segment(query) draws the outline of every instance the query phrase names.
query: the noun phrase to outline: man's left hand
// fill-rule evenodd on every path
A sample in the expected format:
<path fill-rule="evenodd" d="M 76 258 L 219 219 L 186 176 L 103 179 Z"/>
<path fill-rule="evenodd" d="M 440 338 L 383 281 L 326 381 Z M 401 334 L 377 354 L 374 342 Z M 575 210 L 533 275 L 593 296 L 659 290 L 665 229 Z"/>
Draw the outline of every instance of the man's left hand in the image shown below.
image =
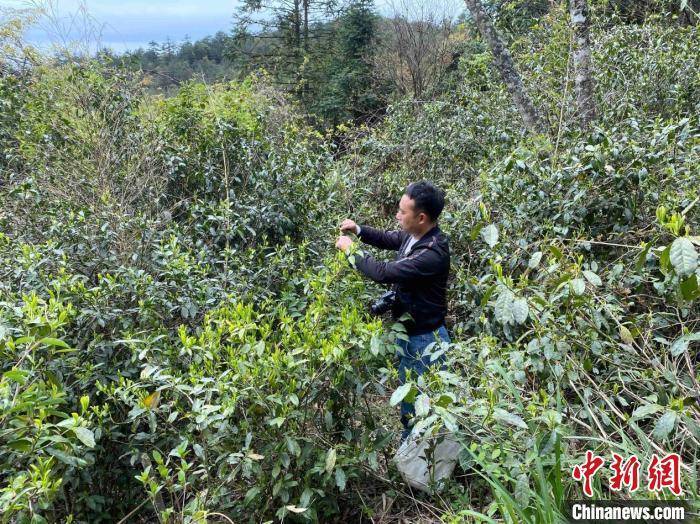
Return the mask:
<path fill-rule="evenodd" d="M 353 242 L 350 238 L 350 237 L 343 235 L 338 238 L 335 245 L 337 249 L 338 249 L 344 252 L 347 252 L 350 247 L 352 246 Z"/>

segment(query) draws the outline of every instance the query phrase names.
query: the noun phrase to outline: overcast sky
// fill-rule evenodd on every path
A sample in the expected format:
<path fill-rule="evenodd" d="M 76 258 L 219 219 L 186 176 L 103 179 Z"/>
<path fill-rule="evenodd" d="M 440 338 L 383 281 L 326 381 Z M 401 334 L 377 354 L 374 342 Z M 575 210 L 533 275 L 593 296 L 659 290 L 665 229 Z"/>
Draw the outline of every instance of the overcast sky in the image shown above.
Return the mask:
<path fill-rule="evenodd" d="M 86 0 L 54 0 L 50 4 L 55 8 L 56 16 L 52 18 L 60 20 L 58 29 L 55 23 L 49 23 L 44 20 L 26 33 L 27 39 L 34 44 L 43 45 L 56 38 L 57 34 L 70 34 L 71 40 L 83 32 L 85 17 L 80 14 L 80 5 L 85 5 L 99 34 L 102 46 L 110 47 L 117 51 L 140 47 L 146 47 L 149 41 L 163 42 L 168 38 L 177 42 L 182 41 L 188 35 L 193 41 L 220 31 L 230 31 L 233 26 L 232 14 L 238 4 L 237 0 Z M 22 0 L 0 0 L 0 7 L 23 8 L 38 4 L 38 2 Z"/>
<path fill-rule="evenodd" d="M 93 51 L 100 47 L 109 47 L 118 52 L 147 46 L 150 41 L 163 42 L 169 38 L 175 42 L 182 42 L 187 36 L 193 41 L 220 31 L 229 32 L 233 27 L 233 13 L 240 4 L 239 0 L 0 0 L 0 15 L 3 8 L 20 9 L 41 6 L 48 10 L 49 16 L 45 16 L 33 27 L 28 30 L 26 37 L 30 43 L 46 49 L 52 40 L 63 46 L 76 39 L 85 40 L 84 35 L 91 34 L 88 39 Z M 461 0 L 375 0 L 379 12 L 387 14 L 398 6 L 418 6 L 418 11 L 424 9 L 456 15 L 463 7 Z"/>

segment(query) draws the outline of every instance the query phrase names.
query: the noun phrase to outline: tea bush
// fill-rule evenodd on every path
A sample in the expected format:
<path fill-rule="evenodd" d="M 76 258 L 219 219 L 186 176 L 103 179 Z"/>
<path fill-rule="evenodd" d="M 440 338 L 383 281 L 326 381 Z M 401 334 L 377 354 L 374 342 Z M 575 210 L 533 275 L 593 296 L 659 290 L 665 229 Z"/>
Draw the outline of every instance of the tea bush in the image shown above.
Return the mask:
<path fill-rule="evenodd" d="M 440 222 L 452 241 L 454 277 L 450 286 L 453 344 L 444 348 L 448 369 L 419 379 L 406 393 L 416 399 L 419 430 L 436 433 L 447 426 L 464 443 L 460 463 L 472 482 L 451 487 L 451 517 L 457 522 L 492 518 L 509 522 L 560 522 L 565 500 L 582 497 L 569 472 L 589 448 L 609 459 L 611 452 L 645 458 L 683 449 L 683 487 L 695 498 L 698 433 L 696 346 L 698 336 L 698 161 L 700 125 L 696 114 L 698 79 L 690 63 L 698 59 L 686 38 L 697 30 L 694 26 L 677 31 L 656 22 L 633 28 L 618 27 L 596 41 L 596 63 L 602 112 L 595 129 L 585 135 L 576 130 L 573 99 L 566 85 L 566 54 L 560 51 L 568 45 L 565 13 L 552 12 L 532 33 L 514 44 L 534 95 L 549 116 L 551 136 L 523 136 L 509 121 L 516 117 L 490 69 L 481 67 L 484 55 L 479 49 L 461 59 L 462 88 L 445 99 L 399 110 L 350 152 L 341 165 L 357 189 L 353 193 L 358 216 L 389 225 L 398 194 L 408 181 L 426 176 L 447 189 L 447 205 Z M 621 59 L 627 42 L 644 34 L 650 47 L 645 59 Z M 605 473 L 596 486 L 596 498 L 610 498 Z M 677 75 L 670 90 L 668 75 Z M 434 113 L 443 125 L 433 125 Z"/>

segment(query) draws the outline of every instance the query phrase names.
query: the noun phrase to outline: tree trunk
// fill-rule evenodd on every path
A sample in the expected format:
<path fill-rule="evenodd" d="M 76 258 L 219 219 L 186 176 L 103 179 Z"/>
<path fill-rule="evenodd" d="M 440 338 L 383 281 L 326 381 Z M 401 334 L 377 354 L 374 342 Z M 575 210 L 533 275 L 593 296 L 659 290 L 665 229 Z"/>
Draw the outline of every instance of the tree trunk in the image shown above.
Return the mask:
<path fill-rule="evenodd" d="M 479 0 L 464 0 L 472 15 L 480 33 L 491 49 L 495 64 L 527 128 L 536 132 L 544 132 L 545 130 L 540 116 L 532 101 L 526 92 L 521 77 L 516 69 L 511 56 L 503 41 L 497 32 L 490 17 Z"/>
<path fill-rule="evenodd" d="M 592 65 L 590 43 L 590 25 L 588 5 L 587 0 L 570 0 L 570 14 L 574 37 L 573 61 L 575 74 L 575 80 L 574 85 L 580 124 L 583 129 L 587 129 L 596 117 L 596 107 L 594 95 L 594 82 L 592 72 Z"/>
<path fill-rule="evenodd" d="M 302 38 L 302 34 L 300 4 L 300 0 L 294 0 L 293 11 L 293 37 L 294 41 L 295 51 L 298 55 L 300 54 Z"/>
<path fill-rule="evenodd" d="M 303 29 L 303 40 L 304 52 L 308 54 L 309 46 L 309 4 L 309 0 L 304 0 L 303 5 L 304 18 Z"/>

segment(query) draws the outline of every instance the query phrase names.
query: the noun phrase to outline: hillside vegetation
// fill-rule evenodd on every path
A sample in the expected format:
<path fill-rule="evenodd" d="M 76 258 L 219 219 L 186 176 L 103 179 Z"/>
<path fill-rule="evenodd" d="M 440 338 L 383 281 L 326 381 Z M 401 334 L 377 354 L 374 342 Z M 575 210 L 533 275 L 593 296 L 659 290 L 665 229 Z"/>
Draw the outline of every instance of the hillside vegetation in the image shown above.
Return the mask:
<path fill-rule="evenodd" d="M 659 16 L 623 21 L 602 8 L 594 11 L 593 53 L 598 119 L 588 132 L 576 124 L 568 13 L 557 5 L 510 42 L 511 51 L 547 127 L 546 134 L 526 133 L 485 47 L 472 30 L 445 89 L 426 101 L 399 97 L 375 126 L 345 124 L 328 133 L 311 127 L 299 103 L 278 89 L 263 72 L 232 83 L 185 82 L 172 96 L 153 96 L 138 73 L 105 60 L 53 62 L 15 45 L 19 25 L 5 24 L 0 31 L 0 352 L 0 518 L 1 522 L 168 522 L 361 521 L 558 523 L 567 499 L 581 498 L 581 485 L 570 474 L 589 449 L 603 456 L 636 454 L 645 466 L 652 454 L 681 454 L 683 499 L 698 501 L 700 296 L 700 63 L 698 26 Z M 391 461 L 400 434 L 394 340 L 400 327 L 369 315 L 367 305 L 384 290 L 362 278 L 333 247 L 343 217 L 393 229 L 396 204 L 407 183 L 428 178 L 447 191 L 447 205 L 440 222 L 452 243 L 446 370 L 430 372 L 399 393 L 416 400 L 420 431 L 452 430 L 462 445 L 457 472 L 436 497 L 410 492 Z M 609 470 L 596 477 L 594 498 L 626 497 L 608 490 Z M 643 485 L 633 498 L 654 497 Z"/>

